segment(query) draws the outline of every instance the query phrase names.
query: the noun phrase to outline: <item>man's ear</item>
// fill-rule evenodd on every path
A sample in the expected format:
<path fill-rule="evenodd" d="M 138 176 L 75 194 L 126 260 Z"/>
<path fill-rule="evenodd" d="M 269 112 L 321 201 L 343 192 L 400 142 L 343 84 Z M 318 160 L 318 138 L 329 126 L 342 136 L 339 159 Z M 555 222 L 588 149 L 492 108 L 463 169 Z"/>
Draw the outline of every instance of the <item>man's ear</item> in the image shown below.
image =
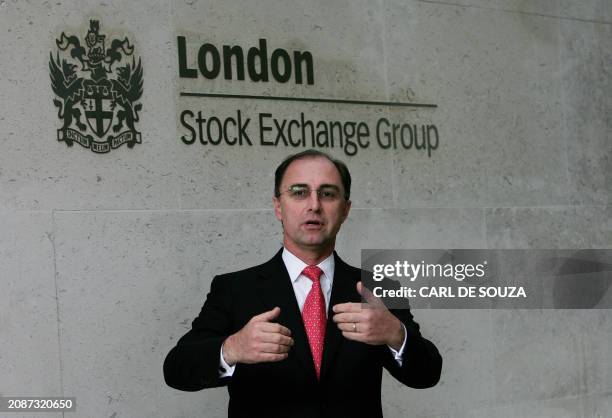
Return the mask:
<path fill-rule="evenodd" d="M 274 210 L 276 218 L 280 221 L 282 221 L 282 209 L 280 201 L 280 199 L 276 197 L 271 198 L 273 199 Z"/>

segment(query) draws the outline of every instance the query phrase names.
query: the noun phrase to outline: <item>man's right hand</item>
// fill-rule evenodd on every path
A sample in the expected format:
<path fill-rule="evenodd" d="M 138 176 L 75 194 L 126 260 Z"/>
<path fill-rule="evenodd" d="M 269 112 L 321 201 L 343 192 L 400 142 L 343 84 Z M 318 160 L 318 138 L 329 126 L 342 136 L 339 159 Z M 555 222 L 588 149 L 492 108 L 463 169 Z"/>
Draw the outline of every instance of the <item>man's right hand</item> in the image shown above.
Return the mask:
<path fill-rule="evenodd" d="M 280 315 L 280 307 L 275 307 L 274 309 L 255 316 L 238 332 L 230 336 L 224 341 L 222 349 L 223 357 L 227 364 L 231 366 L 237 363 L 245 363 L 250 364 L 264 362 L 274 362 L 281 361 L 287 358 L 289 350 L 294 343 L 289 329 L 279 324 L 270 322 Z"/>

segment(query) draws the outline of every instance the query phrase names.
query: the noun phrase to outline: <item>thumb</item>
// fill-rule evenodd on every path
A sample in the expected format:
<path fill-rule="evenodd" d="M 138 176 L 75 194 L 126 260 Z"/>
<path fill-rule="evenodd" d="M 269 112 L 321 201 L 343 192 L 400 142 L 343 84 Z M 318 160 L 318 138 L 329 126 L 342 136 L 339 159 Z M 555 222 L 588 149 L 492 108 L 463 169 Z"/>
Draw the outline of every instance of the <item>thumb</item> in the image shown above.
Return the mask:
<path fill-rule="evenodd" d="M 254 316 L 251 320 L 251 321 L 256 322 L 267 322 L 271 321 L 277 317 L 280 313 L 280 307 L 276 307 L 272 309 L 272 310 L 264 312 L 258 315 Z"/>
<path fill-rule="evenodd" d="M 375 306 L 384 306 L 384 305 L 380 299 L 373 295 L 373 294 L 367 287 L 366 288 L 361 281 L 357 282 L 357 291 L 361 296 L 363 301 L 364 299 L 366 303 L 371 304 Z"/>

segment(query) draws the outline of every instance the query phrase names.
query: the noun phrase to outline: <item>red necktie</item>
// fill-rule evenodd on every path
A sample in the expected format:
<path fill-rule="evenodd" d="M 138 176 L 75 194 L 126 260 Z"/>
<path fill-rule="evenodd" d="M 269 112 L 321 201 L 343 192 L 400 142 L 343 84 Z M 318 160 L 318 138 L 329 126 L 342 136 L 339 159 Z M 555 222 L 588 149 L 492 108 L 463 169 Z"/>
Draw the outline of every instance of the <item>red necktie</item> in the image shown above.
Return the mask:
<path fill-rule="evenodd" d="M 312 280 L 312 287 L 306 298 L 302 312 L 302 316 L 315 366 L 317 377 L 318 379 L 320 376 L 323 348 L 326 326 L 325 300 L 321 288 L 320 281 L 320 277 L 323 272 L 318 266 L 308 266 L 302 271 L 305 276 Z"/>

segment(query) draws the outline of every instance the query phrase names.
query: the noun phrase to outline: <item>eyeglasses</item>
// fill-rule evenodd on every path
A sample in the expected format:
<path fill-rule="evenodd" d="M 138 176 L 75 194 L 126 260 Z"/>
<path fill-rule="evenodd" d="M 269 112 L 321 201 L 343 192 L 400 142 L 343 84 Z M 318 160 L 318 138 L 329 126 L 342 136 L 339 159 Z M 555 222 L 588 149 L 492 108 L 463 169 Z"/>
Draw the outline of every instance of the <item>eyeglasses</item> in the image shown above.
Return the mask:
<path fill-rule="evenodd" d="M 313 190 L 307 185 L 292 185 L 286 190 L 280 193 L 287 193 L 291 199 L 298 201 L 303 201 L 309 198 Z M 329 202 L 336 201 L 341 197 L 340 191 L 337 186 L 329 185 L 327 186 L 323 186 L 316 190 L 314 190 L 321 201 L 325 201 Z"/>

